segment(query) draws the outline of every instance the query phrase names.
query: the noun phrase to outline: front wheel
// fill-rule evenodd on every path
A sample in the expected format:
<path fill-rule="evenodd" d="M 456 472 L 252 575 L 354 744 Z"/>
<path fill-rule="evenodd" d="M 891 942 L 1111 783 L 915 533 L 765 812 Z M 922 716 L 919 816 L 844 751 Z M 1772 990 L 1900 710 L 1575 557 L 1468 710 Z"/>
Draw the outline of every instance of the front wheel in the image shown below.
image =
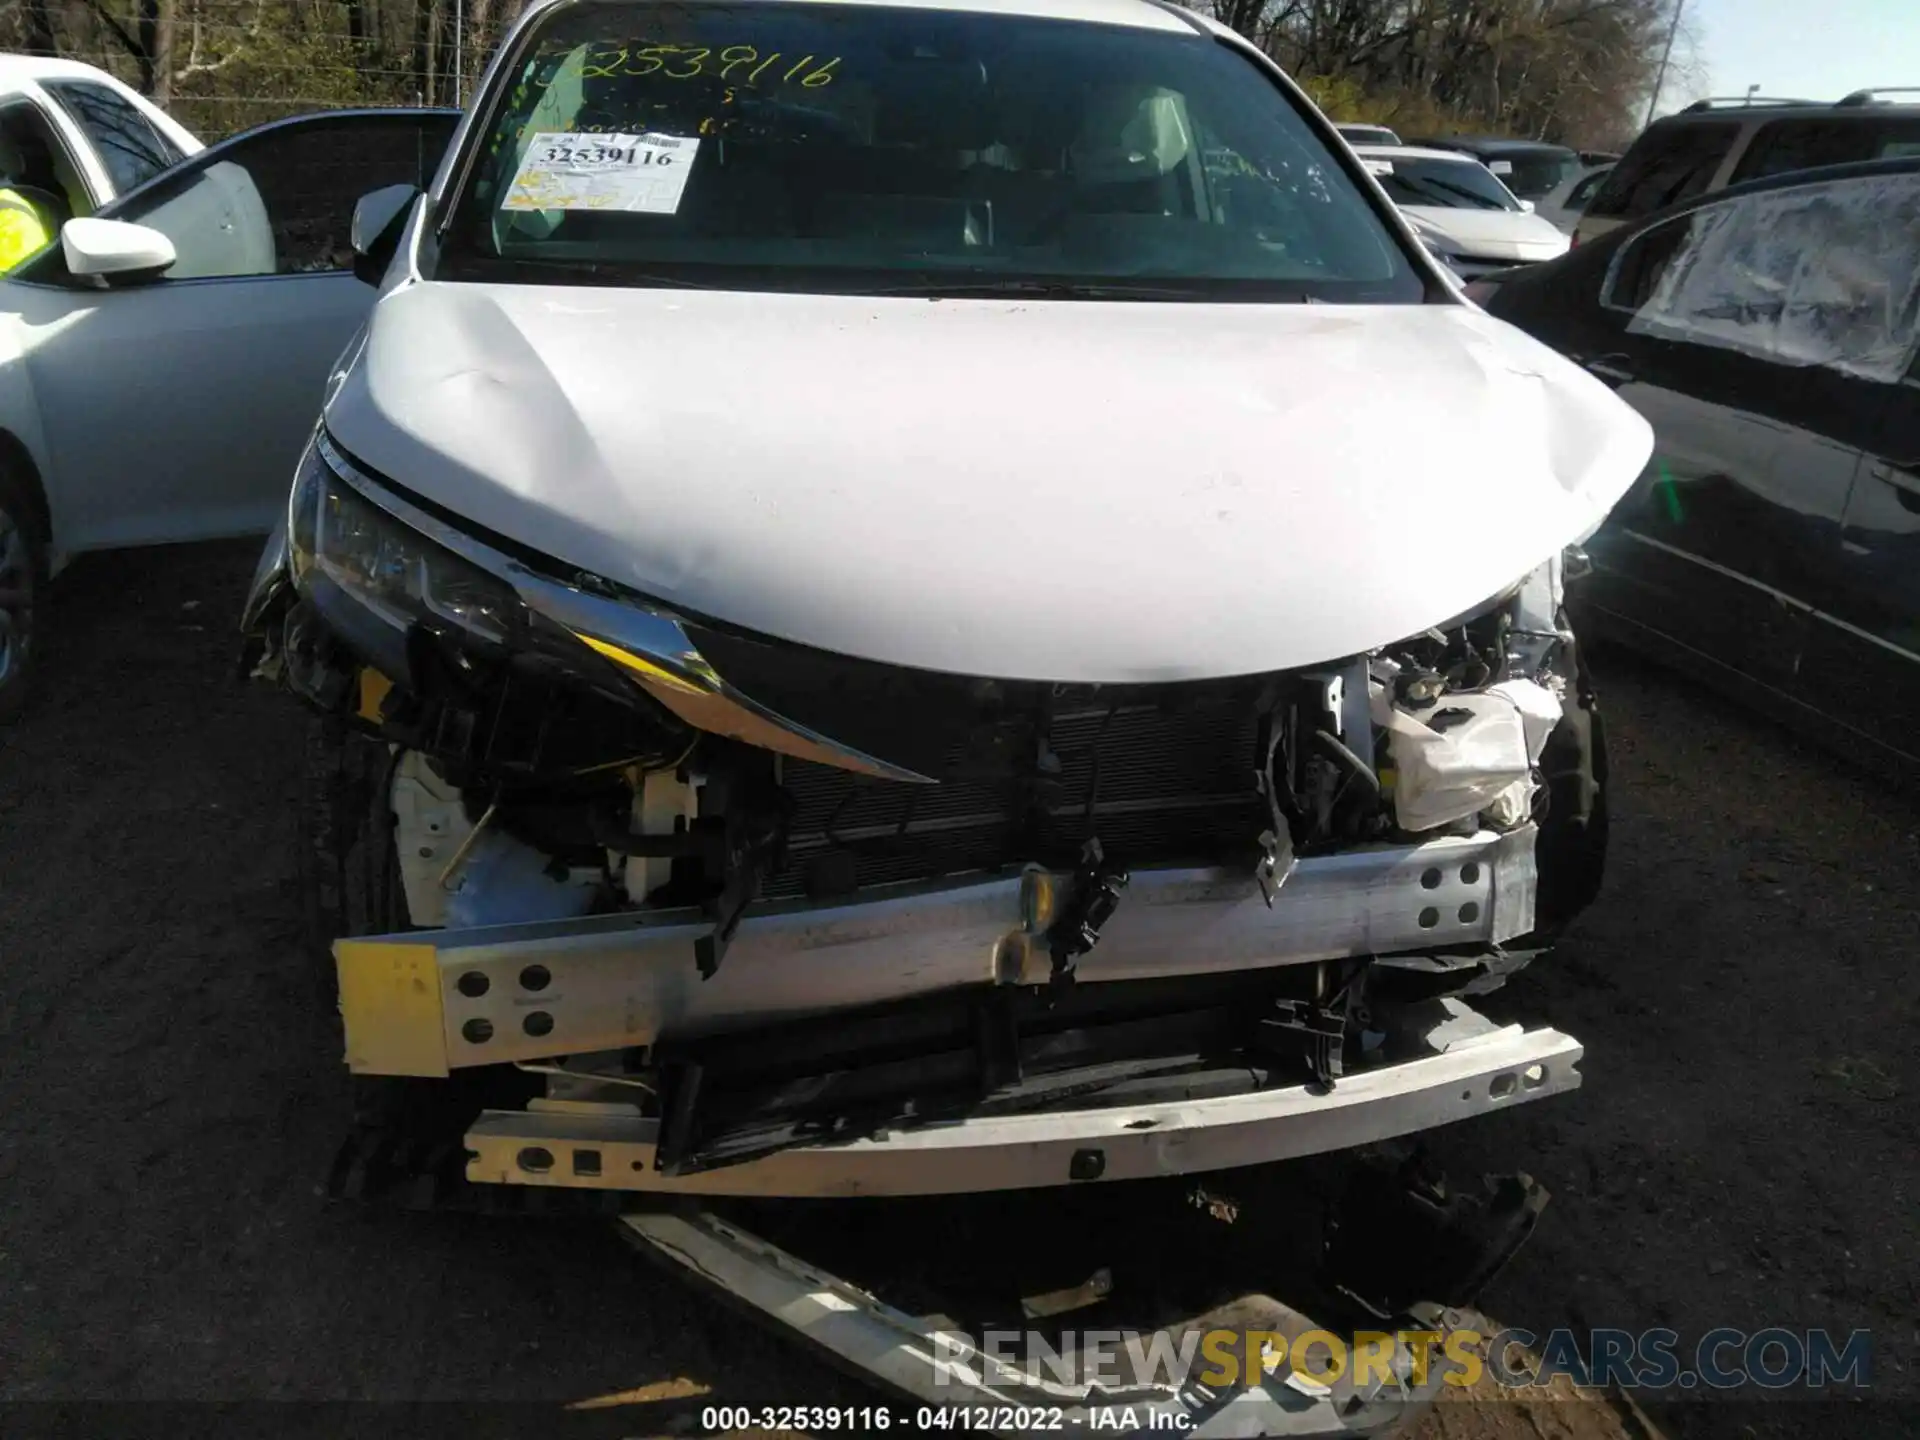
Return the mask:
<path fill-rule="evenodd" d="M 313 719 L 306 739 L 300 846 L 302 899 L 312 965 L 327 1004 L 337 1005 L 337 983 L 331 953 L 333 940 L 412 930 L 398 859 L 391 803 L 392 780 L 399 756 L 386 745 L 330 716 Z M 328 1190 L 338 1199 L 397 1200 L 411 1206 L 465 1205 L 463 1133 L 483 1108 L 519 1108 L 540 1082 L 507 1066 L 459 1070 L 446 1079 L 352 1075 L 352 1131 L 334 1163 Z"/>
<path fill-rule="evenodd" d="M 0 724 L 18 718 L 25 705 L 37 650 L 38 629 L 43 617 L 47 564 L 45 543 L 29 493 L 15 477 L 0 470 Z"/>

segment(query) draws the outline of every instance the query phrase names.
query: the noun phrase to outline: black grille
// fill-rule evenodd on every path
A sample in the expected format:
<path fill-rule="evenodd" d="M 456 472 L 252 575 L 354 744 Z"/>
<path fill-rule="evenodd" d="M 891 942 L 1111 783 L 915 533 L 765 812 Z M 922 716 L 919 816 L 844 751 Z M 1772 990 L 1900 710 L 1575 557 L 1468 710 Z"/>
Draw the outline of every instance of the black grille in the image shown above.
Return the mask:
<path fill-rule="evenodd" d="M 687 627 L 700 652 L 732 685 L 781 716 L 852 748 L 938 780 L 934 785 L 883 781 L 791 758 L 783 762 L 784 783 L 792 804 L 787 861 L 762 889 L 767 897 L 843 894 L 860 887 L 975 873 L 1014 872 L 1028 862 L 1071 870 L 1087 839 L 1096 835 L 1108 857 L 1122 865 L 1255 861 L 1268 813 L 1254 786 L 1262 723 L 1289 682 L 1274 676 L 1151 685 L 1057 685 L 923 672 L 706 627 Z"/>
<path fill-rule="evenodd" d="M 787 865 L 769 883 L 766 894 L 781 896 L 974 872 L 1015 871 L 1027 861 L 1071 869 L 1086 839 L 1097 834 L 1108 856 L 1127 866 L 1253 858 L 1266 811 L 1253 787 L 1260 720 L 1250 704 L 1223 696 L 1220 703 L 1168 707 L 1136 702 L 1049 716 L 1044 727 L 1046 751 L 1058 759 L 1058 775 L 1023 772 L 982 775 L 976 747 L 964 741 L 951 748 L 936 786 L 867 779 L 827 766 L 788 760 L 784 769 L 786 787 L 794 803 Z"/>

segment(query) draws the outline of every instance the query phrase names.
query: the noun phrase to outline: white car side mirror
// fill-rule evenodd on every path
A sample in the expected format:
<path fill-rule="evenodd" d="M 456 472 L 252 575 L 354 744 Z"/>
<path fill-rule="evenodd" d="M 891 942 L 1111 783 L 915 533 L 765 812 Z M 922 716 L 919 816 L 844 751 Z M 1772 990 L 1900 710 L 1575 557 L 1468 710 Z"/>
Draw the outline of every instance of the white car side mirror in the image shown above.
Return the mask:
<path fill-rule="evenodd" d="M 83 217 L 66 221 L 61 230 L 61 241 L 68 269 L 73 275 L 130 278 L 139 277 L 156 278 L 176 262 L 176 250 L 170 238 L 160 231 L 143 225 L 94 217 Z"/>
<path fill-rule="evenodd" d="M 1522 211 L 1530 214 L 1535 212 L 1536 208 L 1535 202 L 1529 199 L 1521 198 L 1518 202 Z"/>

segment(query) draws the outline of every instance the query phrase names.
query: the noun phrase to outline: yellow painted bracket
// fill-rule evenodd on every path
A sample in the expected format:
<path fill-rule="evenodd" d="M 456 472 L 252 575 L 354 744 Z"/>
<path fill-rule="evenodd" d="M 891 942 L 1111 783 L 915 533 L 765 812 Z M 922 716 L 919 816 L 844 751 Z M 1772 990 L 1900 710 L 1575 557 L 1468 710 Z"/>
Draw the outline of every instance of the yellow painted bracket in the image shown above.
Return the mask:
<path fill-rule="evenodd" d="M 440 975 L 435 947 L 430 943 L 342 939 L 333 944 L 349 1071 L 361 1074 L 442 1077 L 449 1075 Z"/>
<path fill-rule="evenodd" d="M 360 718 L 376 724 L 382 720 L 385 699 L 392 688 L 392 682 L 380 672 L 370 667 L 363 667 L 359 673 L 359 695 L 358 714 Z"/>

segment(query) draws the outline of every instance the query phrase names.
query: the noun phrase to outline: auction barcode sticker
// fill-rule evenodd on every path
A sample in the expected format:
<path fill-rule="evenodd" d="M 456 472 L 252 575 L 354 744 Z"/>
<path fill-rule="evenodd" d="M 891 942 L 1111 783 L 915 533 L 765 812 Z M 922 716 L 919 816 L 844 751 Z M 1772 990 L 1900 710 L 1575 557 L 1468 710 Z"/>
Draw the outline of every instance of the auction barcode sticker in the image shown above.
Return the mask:
<path fill-rule="evenodd" d="M 699 138 L 657 134 L 541 132 L 533 136 L 501 207 L 506 210 L 604 210 L 664 214 L 677 213 L 699 144 Z"/>

